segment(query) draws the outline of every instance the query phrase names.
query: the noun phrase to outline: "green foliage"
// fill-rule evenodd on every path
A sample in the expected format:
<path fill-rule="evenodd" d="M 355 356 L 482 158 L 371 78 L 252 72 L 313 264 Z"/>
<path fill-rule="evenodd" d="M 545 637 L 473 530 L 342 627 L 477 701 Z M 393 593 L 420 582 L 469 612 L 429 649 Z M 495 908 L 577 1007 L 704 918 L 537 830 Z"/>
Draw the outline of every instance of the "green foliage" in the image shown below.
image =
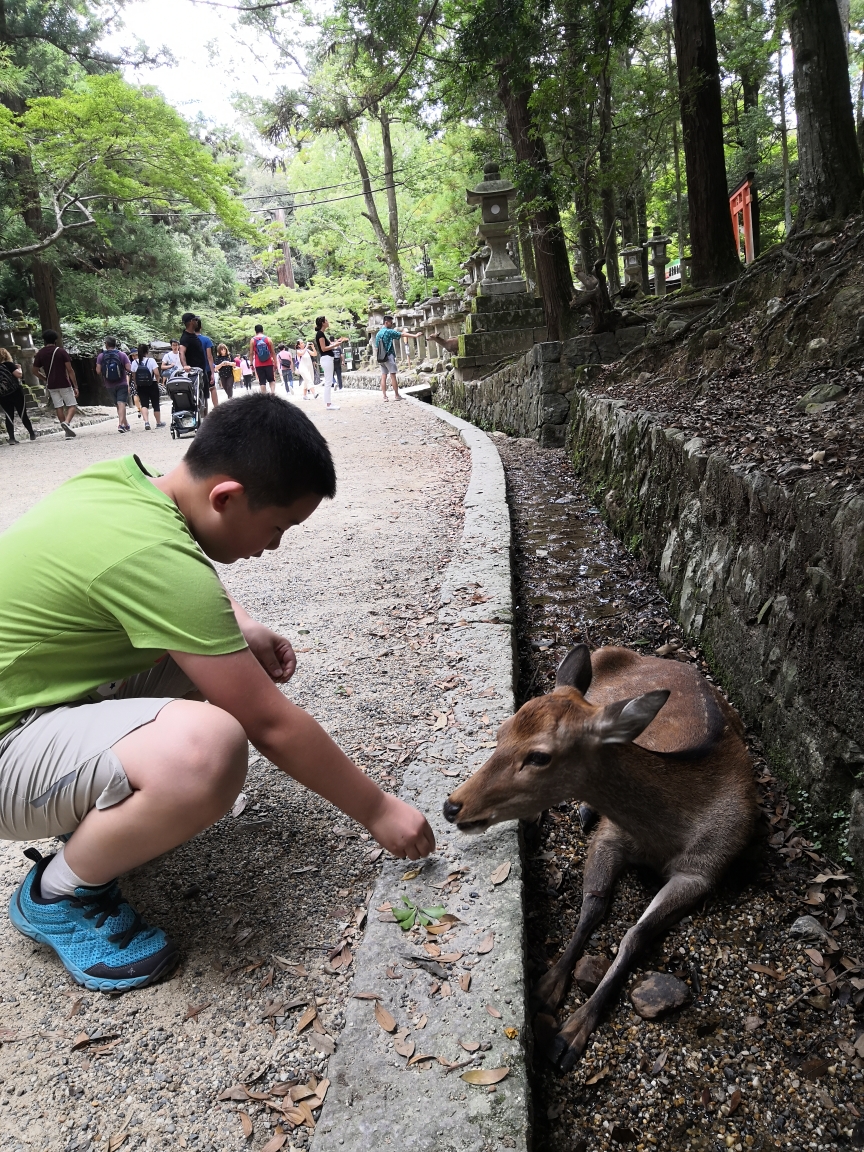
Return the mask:
<path fill-rule="evenodd" d="M 446 909 L 442 906 L 427 908 L 420 907 L 403 894 L 400 904 L 392 905 L 392 912 L 402 930 L 408 932 L 416 923 L 425 927 L 438 920 L 446 914 Z"/>

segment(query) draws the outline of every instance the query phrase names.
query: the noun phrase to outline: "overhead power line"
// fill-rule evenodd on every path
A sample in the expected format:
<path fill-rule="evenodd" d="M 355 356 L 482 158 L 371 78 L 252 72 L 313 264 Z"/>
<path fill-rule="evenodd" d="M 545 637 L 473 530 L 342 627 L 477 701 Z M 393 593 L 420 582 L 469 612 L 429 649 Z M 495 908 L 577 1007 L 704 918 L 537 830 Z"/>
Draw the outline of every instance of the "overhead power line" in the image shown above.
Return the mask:
<path fill-rule="evenodd" d="M 270 205 L 265 207 L 248 209 L 249 211 L 259 213 L 279 210 L 280 208 L 288 212 L 302 208 L 315 207 L 365 196 L 365 192 L 361 192 L 339 197 L 316 201 L 310 201 L 305 203 L 286 205 Z M 137 213 L 141 216 L 157 217 L 181 210 L 173 207 L 157 212 L 147 212 Z M 369 191 L 374 194 L 394 188 L 404 186 L 404 182 L 396 182 Z M 210 212 L 183 213 L 186 218 L 212 217 L 218 214 Z"/>

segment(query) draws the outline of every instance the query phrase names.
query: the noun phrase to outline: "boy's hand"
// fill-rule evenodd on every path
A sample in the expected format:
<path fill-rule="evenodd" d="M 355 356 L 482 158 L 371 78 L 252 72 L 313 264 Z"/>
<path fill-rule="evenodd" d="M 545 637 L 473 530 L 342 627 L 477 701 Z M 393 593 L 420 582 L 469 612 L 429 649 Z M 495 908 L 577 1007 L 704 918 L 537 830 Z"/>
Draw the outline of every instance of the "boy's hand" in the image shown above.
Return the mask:
<path fill-rule="evenodd" d="M 432 830 L 424 816 L 416 809 L 396 797 L 382 792 L 383 801 L 378 812 L 365 826 L 379 844 L 396 857 L 414 860 L 426 857 L 435 850 L 435 839 Z"/>
<path fill-rule="evenodd" d="M 287 682 L 293 675 L 296 669 L 296 656 L 289 640 L 249 617 L 247 621 L 243 621 L 241 628 L 250 650 L 273 681 L 280 683 Z"/>

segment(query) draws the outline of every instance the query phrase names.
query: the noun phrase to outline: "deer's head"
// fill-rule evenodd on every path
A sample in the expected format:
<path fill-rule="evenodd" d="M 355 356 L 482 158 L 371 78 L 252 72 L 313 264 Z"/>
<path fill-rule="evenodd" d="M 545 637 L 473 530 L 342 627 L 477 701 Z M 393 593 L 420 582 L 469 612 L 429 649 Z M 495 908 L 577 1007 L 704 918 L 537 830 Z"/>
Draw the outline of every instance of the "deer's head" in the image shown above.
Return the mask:
<path fill-rule="evenodd" d="M 584 644 L 570 650 L 558 669 L 554 692 L 531 700 L 499 727 L 496 750 L 483 766 L 453 792 L 444 803 L 444 817 L 464 831 L 481 832 L 493 824 L 512 819 L 533 819 L 546 809 L 578 794 L 580 771 L 598 764 L 605 750 L 630 743 L 649 725 L 671 694 L 662 689 L 600 707 L 583 698 L 593 678 L 589 651 Z"/>

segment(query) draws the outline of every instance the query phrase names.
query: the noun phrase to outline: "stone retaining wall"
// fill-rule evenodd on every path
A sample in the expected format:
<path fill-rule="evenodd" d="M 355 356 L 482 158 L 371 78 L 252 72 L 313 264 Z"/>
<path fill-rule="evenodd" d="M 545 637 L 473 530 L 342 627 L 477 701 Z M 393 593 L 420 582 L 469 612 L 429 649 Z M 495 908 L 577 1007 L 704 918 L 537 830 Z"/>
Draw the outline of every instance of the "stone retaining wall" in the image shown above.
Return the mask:
<path fill-rule="evenodd" d="M 861 688 L 864 671 L 864 498 L 831 491 L 814 475 L 786 490 L 758 471 L 731 465 L 723 456 L 702 452 L 702 441 L 660 426 L 647 413 L 627 411 L 621 403 L 579 391 L 573 398 L 569 443 L 576 468 L 605 509 L 614 530 L 654 567 L 686 633 L 703 644 L 713 668 L 748 721 L 760 730 L 770 758 L 779 773 L 803 791 L 813 822 L 829 834 L 823 846 L 833 854 L 847 850 L 864 871 L 864 707 Z"/>
<path fill-rule="evenodd" d="M 645 340 L 645 327 L 622 328 L 618 333 L 603 333 L 537 344 L 526 354 L 500 366 L 498 370 L 478 380 L 460 382 L 451 374 L 432 377 L 434 401 L 483 428 L 503 430 L 511 434 L 535 438 L 543 447 L 562 447 L 565 441 L 571 406 L 579 385 L 592 366 L 615 361 Z"/>

